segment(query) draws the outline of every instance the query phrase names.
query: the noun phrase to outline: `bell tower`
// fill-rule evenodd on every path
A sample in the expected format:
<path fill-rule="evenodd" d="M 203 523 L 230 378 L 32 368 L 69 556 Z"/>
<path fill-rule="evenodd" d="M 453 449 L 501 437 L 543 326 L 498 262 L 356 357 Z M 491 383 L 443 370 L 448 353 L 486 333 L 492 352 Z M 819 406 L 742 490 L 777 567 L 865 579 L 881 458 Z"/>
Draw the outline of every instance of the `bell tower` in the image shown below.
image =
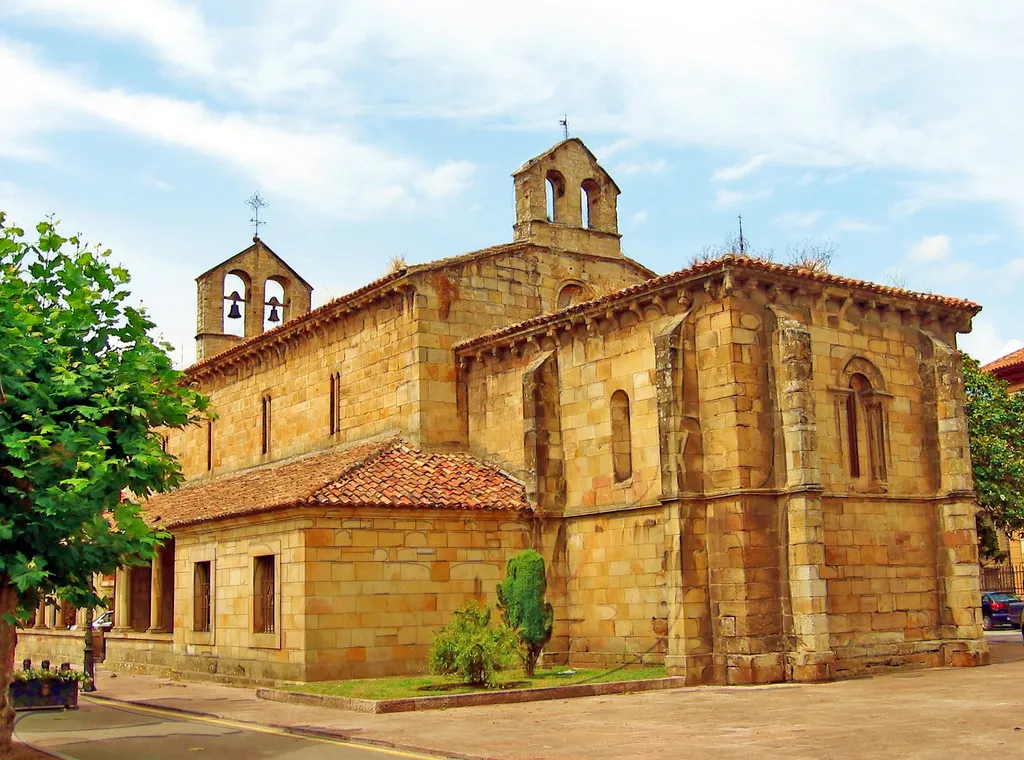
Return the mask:
<path fill-rule="evenodd" d="M 196 360 L 202 361 L 265 331 L 310 312 L 312 287 L 256 235 L 252 245 L 197 277 L 197 315 Z"/>
<path fill-rule="evenodd" d="M 527 162 L 514 173 L 516 216 L 513 239 L 561 249 L 611 257 L 622 257 L 620 238 L 617 227 L 617 199 L 620 189 L 580 139 L 573 137 L 560 142 L 544 153 Z"/>

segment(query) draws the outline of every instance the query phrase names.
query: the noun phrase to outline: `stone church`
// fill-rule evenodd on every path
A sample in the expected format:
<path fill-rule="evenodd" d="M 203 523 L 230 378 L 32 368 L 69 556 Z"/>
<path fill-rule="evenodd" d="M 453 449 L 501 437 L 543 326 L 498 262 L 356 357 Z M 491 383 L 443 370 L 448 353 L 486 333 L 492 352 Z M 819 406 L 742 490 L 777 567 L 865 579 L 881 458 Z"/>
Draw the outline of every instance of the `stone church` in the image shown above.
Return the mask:
<path fill-rule="evenodd" d="M 507 559 L 528 546 L 544 554 L 556 622 L 546 661 L 581 666 L 660 662 L 693 685 L 818 680 L 894 667 L 983 664 L 989 659 L 980 624 L 973 491 L 956 335 L 970 330 L 975 304 L 732 255 L 660 276 L 623 254 L 617 224 L 617 185 L 581 141 L 573 137 L 516 170 L 514 241 L 435 262 L 406 266 L 313 310 L 308 283 L 261 240 L 198 277 L 198 357 L 186 377 L 213 400 L 214 419 L 168 436 L 167 448 L 181 460 L 188 483 L 145 504 L 147 518 L 173 535 L 151 567 L 119 571 L 113 593 L 116 626 L 107 638 L 107 667 L 242 683 L 339 679 L 422 671 L 432 636 L 468 598 L 492 602 Z"/>

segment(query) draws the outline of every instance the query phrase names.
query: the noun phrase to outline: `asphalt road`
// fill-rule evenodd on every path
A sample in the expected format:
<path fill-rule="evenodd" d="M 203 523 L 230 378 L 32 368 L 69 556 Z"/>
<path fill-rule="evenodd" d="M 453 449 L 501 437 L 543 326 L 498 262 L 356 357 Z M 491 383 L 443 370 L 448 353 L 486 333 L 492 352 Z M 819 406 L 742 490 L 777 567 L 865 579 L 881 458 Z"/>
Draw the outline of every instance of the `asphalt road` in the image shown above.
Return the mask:
<path fill-rule="evenodd" d="M 428 760 L 433 756 L 355 744 L 337 739 L 304 736 L 247 724 L 183 714 L 160 709 L 108 704 L 82 697 L 79 710 L 26 712 L 18 715 L 14 734 L 24 743 L 65 760 L 200 760 L 204 757 L 220 760 L 259 760 L 263 758 L 278 760 L 386 760 L 390 758 L 417 758 Z"/>

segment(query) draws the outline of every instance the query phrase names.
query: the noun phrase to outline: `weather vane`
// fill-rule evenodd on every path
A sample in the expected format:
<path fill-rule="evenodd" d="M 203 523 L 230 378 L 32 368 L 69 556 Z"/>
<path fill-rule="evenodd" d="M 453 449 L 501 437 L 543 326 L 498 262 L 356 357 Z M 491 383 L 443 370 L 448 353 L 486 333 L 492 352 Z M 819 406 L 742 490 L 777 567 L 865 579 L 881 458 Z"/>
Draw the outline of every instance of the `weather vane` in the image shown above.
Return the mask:
<path fill-rule="evenodd" d="M 261 208 L 267 208 L 269 205 L 262 198 L 258 192 L 254 192 L 252 196 L 245 201 L 253 211 L 254 216 L 249 222 L 254 225 L 254 242 L 259 236 L 259 225 L 267 223 L 259 220 L 259 212 Z"/>
<path fill-rule="evenodd" d="M 559 121 L 560 127 L 561 125 L 563 129 L 564 139 L 568 139 L 569 134 L 568 125 L 567 115 L 568 114 L 564 115 L 562 120 Z"/>
<path fill-rule="evenodd" d="M 739 253 L 741 256 L 745 254 L 745 242 L 743 234 L 742 221 L 742 216 L 738 214 L 739 228 Z"/>

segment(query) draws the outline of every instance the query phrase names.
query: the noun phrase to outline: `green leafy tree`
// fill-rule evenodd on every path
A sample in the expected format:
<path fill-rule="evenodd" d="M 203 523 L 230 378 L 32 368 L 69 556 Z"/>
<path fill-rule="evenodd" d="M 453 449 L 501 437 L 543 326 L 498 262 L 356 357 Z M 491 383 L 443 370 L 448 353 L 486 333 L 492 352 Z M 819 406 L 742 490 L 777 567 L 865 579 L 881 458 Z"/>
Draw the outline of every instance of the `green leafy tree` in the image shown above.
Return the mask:
<path fill-rule="evenodd" d="M 164 451 L 157 427 L 178 428 L 200 419 L 209 401 L 187 385 L 168 357 L 168 346 L 150 336 L 154 326 L 143 310 L 129 305 L 128 272 L 109 263 L 109 254 L 83 245 L 76 237 L 63 238 L 50 220 L 38 224 L 34 241 L 27 239 L 23 230 L 7 225 L 0 211 L 0 460 L 0 756 L 10 755 L 14 711 L 7 698 L 14 665 L 18 622 L 27 620 L 42 599 L 55 594 L 77 606 L 100 605 L 92 584 L 93 575 L 150 559 L 166 534 L 149 529 L 142 519 L 139 506 L 121 498 L 126 490 L 139 497 L 173 488 L 182 481 L 178 462 Z"/>
<path fill-rule="evenodd" d="M 518 660 L 518 650 L 515 635 L 504 625 L 490 626 L 491 608 L 470 600 L 454 612 L 452 620 L 437 634 L 432 642 L 429 658 L 431 673 L 446 675 L 457 675 L 463 682 L 471 685 L 491 687 L 495 685 L 497 673 L 514 665 Z"/>
<path fill-rule="evenodd" d="M 498 606 L 508 627 L 515 631 L 520 643 L 524 670 L 527 676 L 533 676 L 542 650 L 552 636 L 554 615 L 552 604 L 545 602 L 546 580 L 544 560 L 535 550 L 529 549 L 507 560 L 505 580 L 497 586 Z"/>
<path fill-rule="evenodd" d="M 1010 394 L 1006 382 L 982 370 L 976 360 L 962 353 L 963 374 L 965 383 L 966 407 L 973 471 L 979 506 L 978 529 L 982 555 L 991 558 L 1000 558 L 995 529 L 1016 533 L 1024 529 L 1024 393 Z"/>

